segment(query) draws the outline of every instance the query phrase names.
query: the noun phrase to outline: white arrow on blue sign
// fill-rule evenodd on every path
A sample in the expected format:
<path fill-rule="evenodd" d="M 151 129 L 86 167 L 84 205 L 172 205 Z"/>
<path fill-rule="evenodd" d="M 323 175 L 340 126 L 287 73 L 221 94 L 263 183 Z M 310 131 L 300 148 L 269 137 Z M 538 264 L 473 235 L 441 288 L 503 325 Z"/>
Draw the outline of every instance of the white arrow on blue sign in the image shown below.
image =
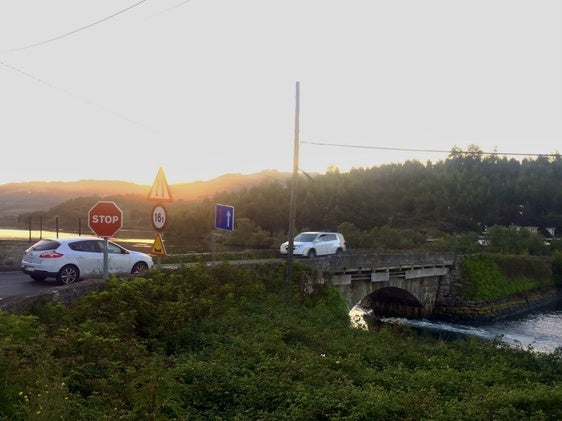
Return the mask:
<path fill-rule="evenodd" d="M 234 224 L 234 207 L 232 206 L 217 204 L 215 210 L 215 228 L 225 230 L 232 231 Z"/>

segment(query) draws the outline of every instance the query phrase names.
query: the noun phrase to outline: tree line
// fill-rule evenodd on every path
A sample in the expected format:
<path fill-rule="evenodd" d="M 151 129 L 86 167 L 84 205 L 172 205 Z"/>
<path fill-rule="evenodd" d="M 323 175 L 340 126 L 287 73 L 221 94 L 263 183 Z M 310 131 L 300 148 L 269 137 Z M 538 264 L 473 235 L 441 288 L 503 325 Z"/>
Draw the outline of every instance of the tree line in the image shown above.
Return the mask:
<path fill-rule="evenodd" d="M 493 154 L 485 154 L 475 145 L 464 151 L 454 148 L 444 161 L 422 163 L 415 160 L 366 168 L 359 168 L 343 173 L 336 168 L 329 168 L 326 174 L 308 177 L 299 174 L 296 201 L 296 230 L 338 230 L 343 232 L 351 248 L 377 248 L 391 250 L 407 249 L 455 243 L 458 248 L 464 242 L 473 244 L 479 236 L 491 230 L 510 237 L 514 227 L 562 228 L 562 160 L 560 155 L 517 160 Z M 214 228 L 214 212 L 217 202 L 235 207 L 235 230 L 231 233 L 222 233 L 219 242 L 224 245 L 260 248 L 274 248 L 287 239 L 292 182 L 269 180 L 264 183 L 232 192 L 226 191 L 215 194 L 212 198 L 196 201 L 178 201 L 168 205 L 169 221 L 166 232 L 166 240 L 172 243 L 202 243 L 210 241 Z M 152 204 L 143 197 L 132 195 L 107 198 L 103 200 L 115 200 L 127 215 L 124 228 L 149 228 Z M 87 228 L 87 211 L 95 201 L 90 196 L 65 202 L 45 212 L 37 212 L 32 216 L 45 218 L 47 226 L 57 216 L 62 220 L 76 221 L 81 216 Z M 30 214 L 20 215 L 20 223 L 24 226 Z M 532 241 L 542 240 L 541 236 L 534 235 Z"/>

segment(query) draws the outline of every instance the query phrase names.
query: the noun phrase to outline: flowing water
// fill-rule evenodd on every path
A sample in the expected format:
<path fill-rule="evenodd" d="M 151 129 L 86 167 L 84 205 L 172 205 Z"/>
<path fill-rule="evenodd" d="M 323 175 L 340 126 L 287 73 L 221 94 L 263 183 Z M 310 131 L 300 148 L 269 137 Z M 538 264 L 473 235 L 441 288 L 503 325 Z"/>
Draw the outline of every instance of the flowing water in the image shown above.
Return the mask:
<path fill-rule="evenodd" d="M 49 230 L 32 230 L 0 228 L 0 240 L 29 240 L 34 242 L 42 238 L 55 238 L 67 236 L 77 236 L 78 233 L 61 231 L 58 232 Z M 120 230 L 115 239 L 116 241 L 125 242 L 150 243 L 154 241 L 154 235 L 151 231 L 137 230 Z M 88 231 L 81 235 L 96 235 Z"/>
<path fill-rule="evenodd" d="M 444 337 L 472 336 L 487 340 L 493 340 L 498 339 L 507 344 L 514 347 L 531 350 L 543 353 L 553 353 L 558 347 L 562 347 L 562 302 L 558 304 L 522 315 L 516 318 L 507 319 L 491 323 L 475 325 L 424 320 L 425 319 L 383 318 L 377 319 L 383 323 L 398 324 L 408 326 L 423 332 Z M 352 320 L 357 320 L 361 310 L 353 309 L 349 315 L 353 315 Z M 355 325 L 366 329 L 367 324 L 358 321 Z M 366 320 L 371 316 L 367 313 L 363 313 Z"/>

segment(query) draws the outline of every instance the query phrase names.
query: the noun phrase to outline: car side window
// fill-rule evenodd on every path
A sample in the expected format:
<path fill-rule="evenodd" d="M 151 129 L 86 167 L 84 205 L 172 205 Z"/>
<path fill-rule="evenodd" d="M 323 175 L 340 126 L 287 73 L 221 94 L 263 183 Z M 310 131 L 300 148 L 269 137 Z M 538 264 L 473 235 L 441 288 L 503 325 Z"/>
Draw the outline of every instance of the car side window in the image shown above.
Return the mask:
<path fill-rule="evenodd" d="M 118 246 L 112 243 L 108 243 L 108 253 L 115 254 L 120 254 L 122 253 L 122 249 Z"/>
<path fill-rule="evenodd" d="M 79 241 L 71 243 L 69 243 L 69 247 L 73 250 L 75 251 L 86 252 L 96 253 L 100 252 L 96 241 L 86 240 L 88 241 Z"/>
<path fill-rule="evenodd" d="M 326 234 L 325 239 L 325 241 L 334 241 L 336 240 L 336 236 L 333 234 Z"/>
<path fill-rule="evenodd" d="M 60 245 L 60 243 L 56 241 L 52 240 L 40 240 L 40 241 L 36 243 L 33 247 L 34 250 L 37 251 L 53 250 L 57 249 Z"/>

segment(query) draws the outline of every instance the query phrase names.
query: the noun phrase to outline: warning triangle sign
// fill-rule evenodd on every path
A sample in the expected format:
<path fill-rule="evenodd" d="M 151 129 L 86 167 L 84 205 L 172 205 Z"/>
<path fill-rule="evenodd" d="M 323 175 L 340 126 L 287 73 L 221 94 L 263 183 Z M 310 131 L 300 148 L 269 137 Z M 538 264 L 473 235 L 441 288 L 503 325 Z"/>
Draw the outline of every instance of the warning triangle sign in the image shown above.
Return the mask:
<path fill-rule="evenodd" d="M 151 188 L 148 195 L 148 200 L 158 202 L 172 202 L 173 200 L 170 189 L 163 170 L 161 166 L 158 171 L 157 175 Z"/>
<path fill-rule="evenodd" d="M 151 250 L 150 254 L 158 256 L 166 256 L 166 252 L 164 244 L 160 233 L 157 233 L 154 243 Z"/>

